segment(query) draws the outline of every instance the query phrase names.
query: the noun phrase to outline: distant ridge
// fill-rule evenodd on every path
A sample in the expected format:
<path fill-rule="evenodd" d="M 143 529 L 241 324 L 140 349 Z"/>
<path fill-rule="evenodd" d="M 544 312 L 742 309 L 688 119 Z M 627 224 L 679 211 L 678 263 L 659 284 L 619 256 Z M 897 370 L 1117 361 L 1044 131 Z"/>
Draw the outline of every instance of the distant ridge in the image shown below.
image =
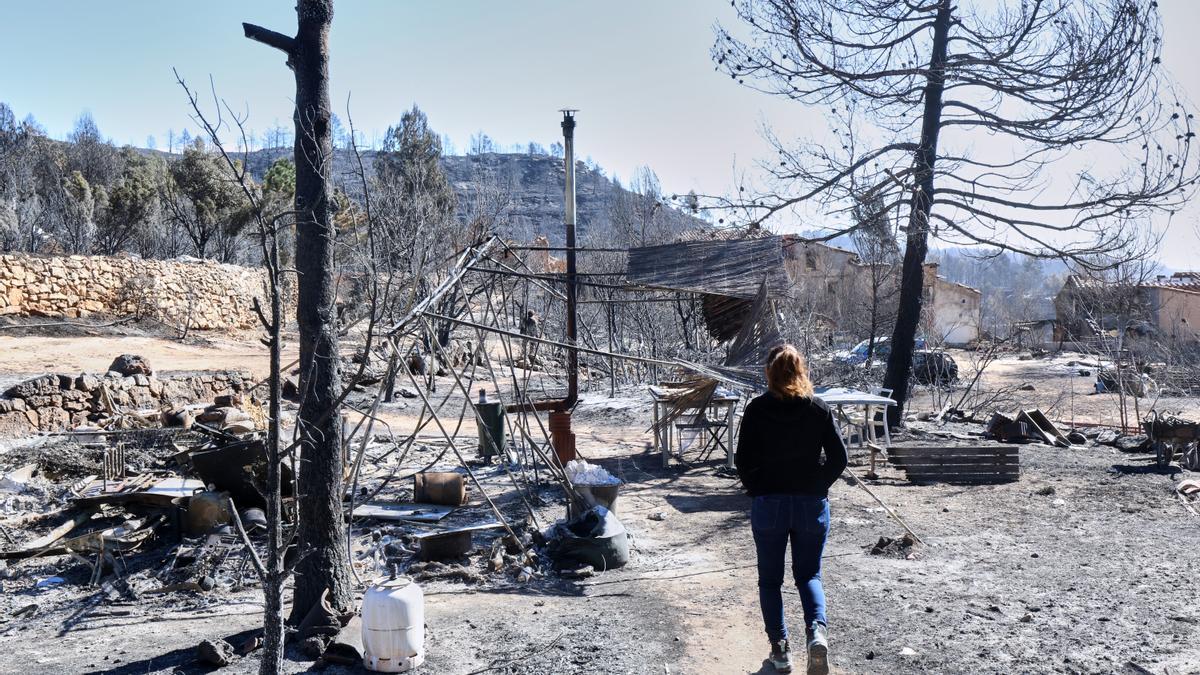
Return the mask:
<path fill-rule="evenodd" d="M 512 153 L 483 153 L 483 154 L 443 156 L 442 164 L 459 198 L 459 212 L 469 213 L 480 193 L 488 190 L 499 191 L 508 201 L 503 220 L 505 227 L 501 234 L 520 241 L 529 241 L 539 235 L 545 235 L 553 246 L 564 244 L 563 211 L 563 159 L 542 154 Z M 609 231 L 613 206 L 620 196 L 633 194 L 596 169 L 578 161 L 576 171 L 577 220 L 580 240 L 585 244 L 591 239 L 604 240 Z M 350 195 L 361 193 L 354 154 L 350 150 L 336 149 L 334 155 L 334 181 Z M 256 180 L 261 180 L 269 166 L 280 157 L 292 158 L 292 148 L 273 148 L 254 151 L 246 155 L 247 167 Z M 670 195 L 665 195 L 663 213 L 668 230 L 678 231 L 711 226 L 706 221 L 672 207 Z M 370 174 L 379 151 L 370 150 L 361 153 L 365 168 Z M 164 157 L 172 157 L 166 152 L 141 149 L 143 153 Z"/>

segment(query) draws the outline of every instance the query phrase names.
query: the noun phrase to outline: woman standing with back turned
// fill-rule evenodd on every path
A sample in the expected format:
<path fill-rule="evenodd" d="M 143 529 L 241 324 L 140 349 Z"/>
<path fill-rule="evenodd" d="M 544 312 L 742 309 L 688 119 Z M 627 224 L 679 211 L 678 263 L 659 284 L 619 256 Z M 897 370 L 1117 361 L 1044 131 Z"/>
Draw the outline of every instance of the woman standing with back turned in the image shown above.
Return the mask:
<path fill-rule="evenodd" d="M 759 597 L 766 631 L 771 643 L 770 663 L 780 672 L 791 672 L 792 664 L 781 592 L 785 571 L 785 553 L 790 539 L 792 547 L 792 574 L 802 602 L 807 641 L 809 675 L 822 675 L 829 672 L 825 603 L 821 577 L 821 559 L 831 520 L 826 493 L 848 464 L 847 452 L 830 410 L 815 394 L 804 359 L 791 344 L 771 349 L 766 368 L 769 392 L 752 400 L 745 409 L 735 459 L 740 479 L 752 498 L 751 523 L 757 554 Z"/>

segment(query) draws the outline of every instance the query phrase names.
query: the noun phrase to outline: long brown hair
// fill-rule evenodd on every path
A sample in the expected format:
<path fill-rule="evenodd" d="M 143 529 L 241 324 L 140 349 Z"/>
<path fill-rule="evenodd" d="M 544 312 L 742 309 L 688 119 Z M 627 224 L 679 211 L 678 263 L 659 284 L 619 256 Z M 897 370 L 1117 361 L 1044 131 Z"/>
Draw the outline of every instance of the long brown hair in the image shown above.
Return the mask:
<path fill-rule="evenodd" d="M 814 394 L 814 389 L 804 357 L 789 343 L 772 348 L 768 356 L 766 371 L 769 391 L 782 399 L 800 398 L 811 398 Z"/>

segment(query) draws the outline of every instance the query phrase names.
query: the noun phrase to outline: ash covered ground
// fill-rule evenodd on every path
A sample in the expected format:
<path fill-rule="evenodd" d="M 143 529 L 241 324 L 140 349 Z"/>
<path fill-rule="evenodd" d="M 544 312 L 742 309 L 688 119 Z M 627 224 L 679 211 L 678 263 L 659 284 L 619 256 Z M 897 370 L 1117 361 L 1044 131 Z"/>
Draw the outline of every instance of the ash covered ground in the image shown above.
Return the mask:
<path fill-rule="evenodd" d="M 905 533 L 864 490 L 843 480 L 831 492 L 833 526 L 825 563 L 834 671 L 846 673 L 917 673 L 921 672 L 1200 673 L 1200 618 L 1194 585 L 1200 574 L 1200 519 L 1180 504 L 1174 486 L 1195 473 L 1156 467 L 1152 455 L 1090 443 L 1068 449 L 1036 444 L 1020 446 L 1021 478 L 1013 483 L 977 486 L 912 484 L 899 469 L 884 465 L 867 485 L 918 533 L 924 544 L 879 546 L 881 538 L 897 540 Z M 427 673 L 769 673 L 758 608 L 747 501 L 735 479 L 721 474 L 719 460 L 663 468 L 659 456 L 649 451 L 650 402 L 641 388 L 621 390 L 614 400 L 598 384 L 580 403 L 575 427 L 580 453 L 625 481 L 615 510 L 632 536 L 632 556 L 626 568 L 569 579 L 538 565 L 523 579 L 520 566 L 490 567 L 496 533 L 479 532 L 468 555 L 424 575 Z M 0 569 L 0 672 L 206 672 L 194 659 L 197 643 L 223 637 L 236 645 L 260 623 L 260 590 L 235 547 L 212 589 L 153 592 L 178 579 L 166 574 L 178 543 L 165 537 L 125 556 L 123 579 L 92 586 L 90 562 L 67 555 L 6 561 Z M 34 461 L 41 469 L 30 481 L 0 491 L 8 549 L 45 533 L 53 523 L 13 524 L 63 506 L 70 478 L 95 472 L 95 452 L 70 440 L 45 438 L 5 441 L 0 452 L 4 472 Z M 565 514 L 562 493 L 548 482 L 528 507 L 517 497 L 508 474 L 494 465 L 475 467 L 484 486 L 511 520 L 543 528 Z M 393 470 L 456 466 L 432 436 L 417 443 L 399 466 L 385 438 L 370 445 L 361 487 L 373 491 Z M 355 568 L 364 582 L 383 573 L 380 543 L 386 536 L 401 559 L 417 529 L 356 519 L 353 532 Z M 982 424 L 917 422 L 897 442 L 954 443 L 982 432 Z M 1041 396 L 1071 372 L 1064 366 L 1039 379 L 1036 363 L 1013 360 L 998 374 L 1032 382 Z M 394 430 L 414 424 L 420 402 L 400 398 L 380 414 Z M 227 366 L 220 346 L 190 345 L 187 366 Z M 453 516 L 455 523 L 487 522 L 492 514 L 474 488 L 468 505 Z M 170 449 L 131 449 L 130 460 L 148 468 L 168 460 Z M 123 352 L 109 336 L 77 337 L 95 354 Z M 798 629 L 801 609 L 794 589 L 784 588 L 790 624 Z M 411 498 L 411 481 L 392 481 L 380 498 Z M 235 659 L 226 672 L 257 672 L 253 653 Z M 309 671 L 314 665 L 295 649 L 288 659 L 289 672 Z M 1110 397 L 1079 395 L 1098 412 L 1111 405 Z M 29 369 L 3 373 L 10 380 L 42 373 L 28 356 Z M 851 470 L 865 474 L 866 452 L 854 448 Z M 476 432 L 469 420 L 458 435 L 469 449 Z M 439 399 L 453 388 L 452 378 L 441 378 Z M 453 393 L 445 405 L 457 411 L 463 400 Z M 326 672 L 357 671 L 330 665 Z"/>

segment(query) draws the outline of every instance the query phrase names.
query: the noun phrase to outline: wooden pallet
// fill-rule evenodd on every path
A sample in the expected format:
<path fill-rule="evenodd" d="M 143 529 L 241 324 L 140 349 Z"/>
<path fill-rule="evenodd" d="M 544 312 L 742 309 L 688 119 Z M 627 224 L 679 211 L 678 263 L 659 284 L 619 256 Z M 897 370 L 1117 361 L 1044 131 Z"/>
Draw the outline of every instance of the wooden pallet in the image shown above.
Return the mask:
<path fill-rule="evenodd" d="M 1019 446 L 996 445 L 992 446 L 904 447 L 900 446 L 887 448 L 888 461 L 905 470 L 909 480 L 915 482 L 982 483 L 995 483 L 1012 482 L 1019 479 Z"/>

